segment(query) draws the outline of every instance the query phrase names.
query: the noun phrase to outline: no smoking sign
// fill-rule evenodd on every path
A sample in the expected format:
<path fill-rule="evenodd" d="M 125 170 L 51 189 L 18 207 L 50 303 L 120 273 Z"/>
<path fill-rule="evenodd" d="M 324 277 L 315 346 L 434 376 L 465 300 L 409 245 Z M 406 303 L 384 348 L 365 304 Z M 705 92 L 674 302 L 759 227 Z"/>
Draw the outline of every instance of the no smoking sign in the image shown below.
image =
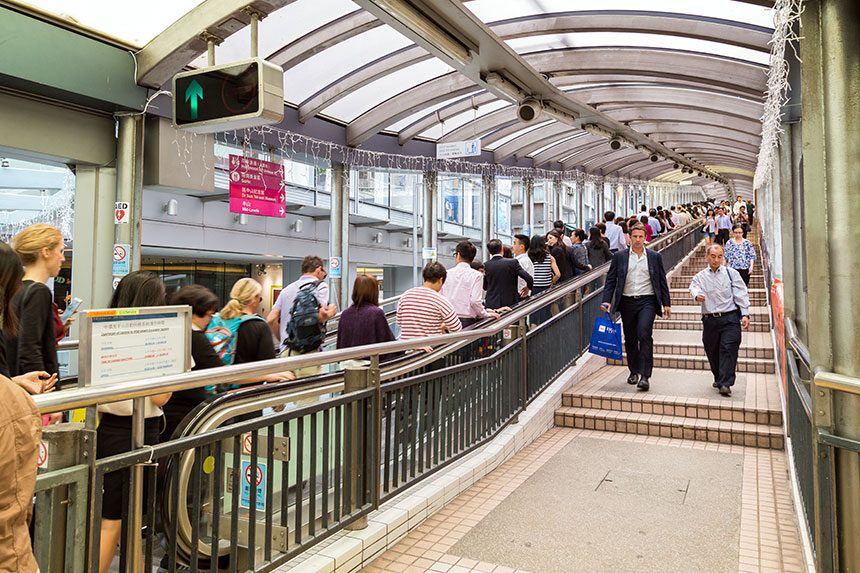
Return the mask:
<path fill-rule="evenodd" d="M 115 276 L 124 276 L 130 273 L 130 256 L 131 246 L 128 244 L 115 244 L 113 248 L 113 267 L 112 274 Z"/>

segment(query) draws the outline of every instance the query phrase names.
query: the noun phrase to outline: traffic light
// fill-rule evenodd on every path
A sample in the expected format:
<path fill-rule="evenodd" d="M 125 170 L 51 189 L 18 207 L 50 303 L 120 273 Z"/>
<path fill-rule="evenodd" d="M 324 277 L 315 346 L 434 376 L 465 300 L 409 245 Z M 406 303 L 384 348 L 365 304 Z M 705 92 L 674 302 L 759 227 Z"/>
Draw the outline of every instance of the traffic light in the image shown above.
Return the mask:
<path fill-rule="evenodd" d="M 210 133 L 278 123 L 283 119 L 284 112 L 283 89 L 283 69 L 258 57 L 247 60 L 180 73 L 173 77 L 173 123 L 178 128 L 199 133 Z"/>

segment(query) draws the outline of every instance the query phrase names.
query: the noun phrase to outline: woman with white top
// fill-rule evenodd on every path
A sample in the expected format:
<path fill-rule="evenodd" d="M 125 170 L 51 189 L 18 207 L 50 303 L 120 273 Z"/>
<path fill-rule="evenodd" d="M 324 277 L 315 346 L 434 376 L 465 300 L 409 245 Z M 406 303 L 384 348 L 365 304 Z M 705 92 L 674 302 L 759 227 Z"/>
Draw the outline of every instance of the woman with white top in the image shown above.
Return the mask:
<path fill-rule="evenodd" d="M 105 474 L 103 488 L 99 561 L 99 572 L 105 573 L 109 570 L 120 538 L 121 530 L 123 487 L 130 477 L 127 469 Z M 98 406 L 100 420 L 97 430 L 97 459 L 128 452 L 132 449 L 132 424 L 133 400 L 127 400 Z M 155 273 L 137 271 L 127 275 L 119 282 L 110 302 L 110 308 L 117 308 L 162 306 L 166 304 L 166 294 L 164 285 Z M 145 430 L 144 444 L 158 445 L 163 415 L 162 407 L 171 397 L 170 392 L 145 398 Z M 145 494 L 143 507 L 148 507 Z"/>
<path fill-rule="evenodd" d="M 716 235 L 716 218 L 715 213 L 713 209 L 708 209 L 707 212 L 705 222 L 702 230 L 706 236 L 706 244 L 709 245 L 713 243 Z"/>

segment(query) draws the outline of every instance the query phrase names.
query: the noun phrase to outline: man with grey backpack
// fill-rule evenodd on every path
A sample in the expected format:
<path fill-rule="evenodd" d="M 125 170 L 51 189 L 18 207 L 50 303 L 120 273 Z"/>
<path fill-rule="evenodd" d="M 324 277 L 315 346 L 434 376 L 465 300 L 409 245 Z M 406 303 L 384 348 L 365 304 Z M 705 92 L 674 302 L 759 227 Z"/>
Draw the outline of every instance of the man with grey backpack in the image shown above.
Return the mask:
<path fill-rule="evenodd" d="M 325 335 L 325 322 L 336 314 L 336 307 L 329 303 L 329 287 L 324 281 L 327 275 L 323 260 L 317 256 L 308 256 L 303 259 L 301 268 L 302 276 L 282 290 L 267 318 L 271 329 L 280 342 L 281 357 L 300 355 L 320 351 Z M 308 367 L 295 370 L 296 377 L 312 376 L 319 373 L 320 367 Z"/>

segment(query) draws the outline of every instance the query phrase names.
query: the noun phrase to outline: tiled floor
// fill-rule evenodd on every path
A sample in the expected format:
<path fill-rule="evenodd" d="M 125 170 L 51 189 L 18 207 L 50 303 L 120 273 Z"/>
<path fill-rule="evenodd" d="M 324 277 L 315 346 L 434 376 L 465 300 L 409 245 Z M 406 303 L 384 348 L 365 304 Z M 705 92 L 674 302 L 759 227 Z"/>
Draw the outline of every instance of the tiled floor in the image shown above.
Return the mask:
<path fill-rule="evenodd" d="M 785 466 L 785 456 L 778 451 L 684 440 L 562 428 L 554 428 L 455 499 L 364 570 L 368 572 L 464 572 L 511 573 L 514 569 L 450 554 L 449 550 L 472 528 L 481 527 L 481 520 L 485 517 L 568 443 L 578 438 L 594 438 L 743 455 L 743 477 L 738 572 L 769 571 L 799 572 L 805 570 Z"/>

